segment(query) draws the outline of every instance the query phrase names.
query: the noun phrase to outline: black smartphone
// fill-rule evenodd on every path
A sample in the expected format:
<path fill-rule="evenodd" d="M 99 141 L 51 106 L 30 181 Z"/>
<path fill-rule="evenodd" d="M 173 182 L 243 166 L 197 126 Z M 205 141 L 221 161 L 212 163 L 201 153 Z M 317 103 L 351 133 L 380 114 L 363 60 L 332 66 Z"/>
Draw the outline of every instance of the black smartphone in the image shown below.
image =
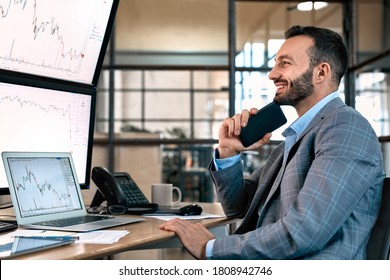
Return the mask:
<path fill-rule="evenodd" d="M 244 146 L 247 147 L 260 140 L 267 133 L 272 132 L 283 125 L 287 122 L 287 120 L 279 104 L 272 102 L 259 110 L 255 115 L 253 115 L 249 118 L 247 126 L 242 128 L 239 136 Z"/>

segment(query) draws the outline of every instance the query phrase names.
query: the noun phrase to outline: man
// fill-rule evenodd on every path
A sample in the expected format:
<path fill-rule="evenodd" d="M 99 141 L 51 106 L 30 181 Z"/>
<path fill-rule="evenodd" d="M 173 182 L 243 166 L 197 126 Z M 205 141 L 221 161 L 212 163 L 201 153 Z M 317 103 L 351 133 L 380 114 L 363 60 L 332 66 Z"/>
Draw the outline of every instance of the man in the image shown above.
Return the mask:
<path fill-rule="evenodd" d="M 230 118 L 225 119 L 219 131 L 219 142 L 214 161 L 209 165 L 219 199 L 227 216 L 243 217 L 241 225 L 233 235 L 216 239 L 205 227 L 176 219 L 162 224 L 160 228 L 175 232 L 189 252 L 196 258 L 221 259 L 364 259 L 369 236 L 378 214 L 381 198 L 381 188 L 384 177 L 382 155 L 376 135 L 367 121 L 357 112 L 344 104 L 338 96 L 337 89 L 347 66 L 347 52 L 341 36 L 331 30 L 313 27 L 294 26 L 285 33 L 286 40 L 275 57 L 276 63 L 269 76 L 277 88 L 274 101 L 282 105 L 291 105 L 297 110 L 298 118 L 284 133 L 286 140 L 272 152 L 266 164 L 257 170 L 248 178 L 244 179 L 239 153 L 245 150 L 255 149 L 269 142 L 271 134 L 266 134 L 260 141 L 245 149 L 239 139 L 240 129 L 245 126 L 250 115 L 257 113 L 257 109 L 246 110 Z"/>

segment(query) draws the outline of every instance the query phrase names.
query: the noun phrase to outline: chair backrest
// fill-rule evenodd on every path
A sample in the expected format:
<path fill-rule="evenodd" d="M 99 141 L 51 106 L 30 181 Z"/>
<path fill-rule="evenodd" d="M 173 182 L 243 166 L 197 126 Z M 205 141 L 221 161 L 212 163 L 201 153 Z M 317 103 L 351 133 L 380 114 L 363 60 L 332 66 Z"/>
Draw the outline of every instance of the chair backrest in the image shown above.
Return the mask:
<path fill-rule="evenodd" d="M 366 258 L 369 260 L 388 260 L 390 251 L 390 178 L 385 178 L 383 185 L 382 202 L 379 215 L 375 225 L 372 230 L 369 241 L 367 247 L 367 253 Z"/>

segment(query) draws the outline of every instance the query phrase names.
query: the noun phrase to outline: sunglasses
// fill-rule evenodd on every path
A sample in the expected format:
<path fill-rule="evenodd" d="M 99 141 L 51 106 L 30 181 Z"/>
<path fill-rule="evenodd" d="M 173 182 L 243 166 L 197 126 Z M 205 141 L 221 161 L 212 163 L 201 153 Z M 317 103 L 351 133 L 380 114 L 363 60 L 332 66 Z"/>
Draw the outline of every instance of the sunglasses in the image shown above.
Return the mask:
<path fill-rule="evenodd" d="M 138 215 L 157 212 L 158 208 L 158 204 L 153 203 L 149 203 L 147 204 L 125 205 L 120 205 L 100 206 L 92 207 L 88 209 L 88 213 L 93 214 L 109 214 L 113 215 L 130 214 L 134 214 Z"/>

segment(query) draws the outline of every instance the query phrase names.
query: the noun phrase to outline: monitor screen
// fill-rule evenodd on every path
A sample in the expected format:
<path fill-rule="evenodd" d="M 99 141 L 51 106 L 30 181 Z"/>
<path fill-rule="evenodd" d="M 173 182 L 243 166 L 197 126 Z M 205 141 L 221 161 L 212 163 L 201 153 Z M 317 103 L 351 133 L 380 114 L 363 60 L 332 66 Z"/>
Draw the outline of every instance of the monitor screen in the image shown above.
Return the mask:
<path fill-rule="evenodd" d="M 73 86 L 71 90 L 62 85 L 60 89 L 52 89 L 24 84 L 6 83 L 0 83 L 0 152 L 7 151 L 71 152 L 80 185 L 83 189 L 89 187 L 92 150 L 95 98 L 96 93 L 95 89 L 79 89 Z M 8 185 L 2 161 L 0 167 L 0 193 L 8 193 Z"/>
<path fill-rule="evenodd" d="M 1 36 L 0 53 L 0 70 L 5 70 L 9 72 L 23 73 L 85 84 L 92 84 L 96 86 L 106 50 L 119 0 L 68 0 L 64 1 L 42 0 L 29 1 L 0 1 L 0 32 Z"/>

